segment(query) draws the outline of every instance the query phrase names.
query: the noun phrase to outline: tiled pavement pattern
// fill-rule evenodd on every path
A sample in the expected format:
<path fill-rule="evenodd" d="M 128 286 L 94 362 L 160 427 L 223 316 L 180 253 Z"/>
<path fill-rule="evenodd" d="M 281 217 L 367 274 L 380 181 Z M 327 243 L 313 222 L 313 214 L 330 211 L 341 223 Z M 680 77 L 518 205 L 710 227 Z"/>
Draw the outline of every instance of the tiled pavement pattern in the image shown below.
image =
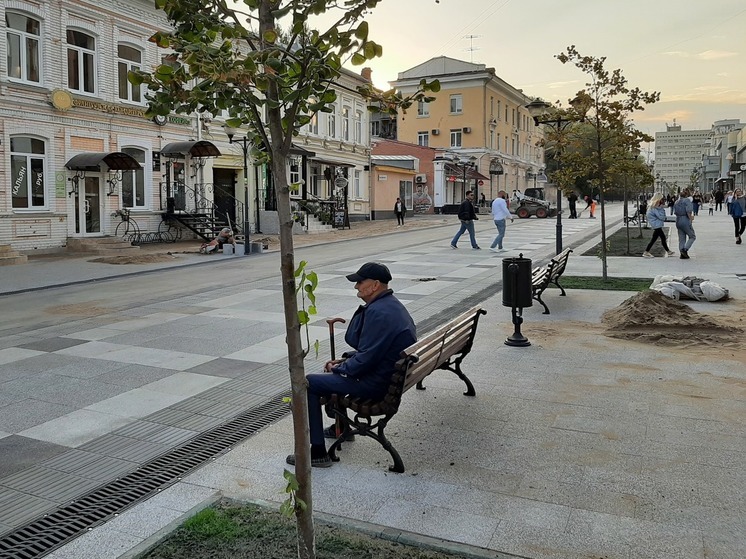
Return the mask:
<path fill-rule="evenodd" d="M 406 399 L 401 418 L 391 432 L 409 470 L 400 476 L 385 472 L 386 455 L 366 440 L 345 446 L 341 463 L 327 471 L 315 471 L 315 508 L 341 516 L 529 557 L 698 557 L 735 559 L 744 556 L 744 400 L 733 389 L 745 382 L 728 357 L 702 365 L 667 357 L 663 364 L 657 347 L 621 351 L 602 337 L 581 348 L 571 340 L 546 340 L 542 332 L 561 333 L 561 320 L 597 322 L 602 309 L 613 307 L 630 294 L 572 291 L 566 299 L 548 295 L 552 315 L 545 317 L 536 309 L 527 312 L 524 333 L 535 340 L 532 348 L 507 348 L 502 343 L 510 317 L 496 296 L 484 302 L 488 310 L 467 368 L 479 395 L 465 404 L 458 381 L 439 374 L 428 381 L 428 391 Z M 0 350 L 0 431 L 0 451 L 19 457 L 0 478 L 0 528 L 12 527 L 166 449 L 287 387 L 287 375 L 282 364 L 281 314 L 272 298 L 280 296 L 275 282 L 260 282 L 242 296 L 191 296 L 178 302 L 191 308 L 189 314 L 169 312 L 169 308 L 142 308 L 132 320 L 74 324 L 35 334 L 41 341 Z M 53 553 L 50 558 L 117 557 L 218 490 L 248 498 L 280 500 L 282 459 L 292 446 L 290 419 L 277 423 L 175 486 Z M 378 255 L 392 267 L 396 290 L 420 324 L 454 306 L 475 291 L 489 290 L 500 277 L 502 256 L 550 254 L 554 245 L 553 233 L 511 227 L 505 244 L 518 249 L 501 255 L 469 250 L 466 238 L 457 252 L 441 244 Z M 730 220 L 715 219 L 700 226 L 692 259 L 610 259 L 611 275 L 649 275 L 695 271 L 728 287 L 736 298 L 746 292 L 736 275 L 745 268 L 731 265 Z M 343 275 L 370 257 L 321 270 L 322 316 L 349 316 L 357 303 Z M 239 326 L 252 333 L 251 347 L 218 346 L 180 338 L 179 320 L 211 330 Z M 599 259 L 572 255 L 567 273 L 598 274 Z M 26 389 L 13 381 L 44 374 L 49 378 Z M 56 375 L 72 379 L 74 388 L 49 388 Z M 565 234 L 572 235 L 589 221 L 565 221 Z M 326 341 L 327 327 L 320 320 L 312 335 Z M 478 241 L 486 249 L 494 233 L 484 228 Z M 627 369 L 654 368 L 654 379 Z M 659 384 L 681 387 L 660 393 Z M 404 283 L 427 277 L 437 281 Z M 354 491 L 355 500 L 341 497 Z"/>

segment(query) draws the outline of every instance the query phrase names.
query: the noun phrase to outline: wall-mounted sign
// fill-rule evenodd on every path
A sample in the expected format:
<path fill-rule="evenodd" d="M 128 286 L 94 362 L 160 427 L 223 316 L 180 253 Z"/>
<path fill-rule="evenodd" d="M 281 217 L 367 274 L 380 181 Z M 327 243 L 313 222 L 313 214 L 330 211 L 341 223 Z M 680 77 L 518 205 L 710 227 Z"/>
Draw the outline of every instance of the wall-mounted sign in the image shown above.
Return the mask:
<path fill-rule="evenodd" d="M 152 170 L 155 171 L 160 171 L 161 169 L 161 156 L 160 152 L 153 151 L 152 156 Z"/>

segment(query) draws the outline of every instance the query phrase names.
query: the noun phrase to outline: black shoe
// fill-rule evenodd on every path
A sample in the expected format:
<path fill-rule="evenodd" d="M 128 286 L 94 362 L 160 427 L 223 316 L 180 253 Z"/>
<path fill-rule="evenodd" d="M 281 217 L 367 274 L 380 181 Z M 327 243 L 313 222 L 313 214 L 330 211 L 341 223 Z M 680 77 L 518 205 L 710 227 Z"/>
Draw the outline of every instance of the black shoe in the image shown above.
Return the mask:
<path fill-rule="evenodd" d="M 324 429 L 323 433 L 325 438 L 337 440 L 338 436 L 336 434 L 336 428 L 334 424 Z M 350 434 L 344 437 L 344 441 L 351 442 L 355 440 L 355 434 Z"/>
<path fill-rule="evenodd" d="M 311 467 L 326 468 L 333 466 L 333 462 L 330 456 L 327 453 L 324 457 L 320 458 L 311 458 Z M 286 462 L 287 464 L 295 466 L 296 460 L 294 454 L 291 454 L 286 457 Z"/>
<path fill-rule="evenodd" d="M 680 255 L 680 259 L 689 259 L 688 251 L 682 250 Z"/>
<path fill-rule="evenodd" d="M 741 236 L 738 236 L 736 242 L 736 244 L 742 244 L 742 241 Z"/>

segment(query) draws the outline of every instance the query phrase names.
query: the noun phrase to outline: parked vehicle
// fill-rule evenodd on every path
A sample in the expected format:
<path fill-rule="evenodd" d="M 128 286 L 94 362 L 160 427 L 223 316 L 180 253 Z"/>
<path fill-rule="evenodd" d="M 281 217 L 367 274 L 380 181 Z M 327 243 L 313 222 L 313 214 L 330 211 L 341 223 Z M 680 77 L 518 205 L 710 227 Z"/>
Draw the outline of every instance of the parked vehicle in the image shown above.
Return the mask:
<path fill-rule="evenodd" d="M 544 199 L 544 193 L 543 188 L 528 188 L 525 194 L 518 190 L 514 190 L 511 202 L 511 209 L 518 217 L 523 219 L 528 218 L 534 215 L 538 218 L 546 218 L 552 216 L 556 216 L 556 208 L 553 208 L 549 202 Z"/>

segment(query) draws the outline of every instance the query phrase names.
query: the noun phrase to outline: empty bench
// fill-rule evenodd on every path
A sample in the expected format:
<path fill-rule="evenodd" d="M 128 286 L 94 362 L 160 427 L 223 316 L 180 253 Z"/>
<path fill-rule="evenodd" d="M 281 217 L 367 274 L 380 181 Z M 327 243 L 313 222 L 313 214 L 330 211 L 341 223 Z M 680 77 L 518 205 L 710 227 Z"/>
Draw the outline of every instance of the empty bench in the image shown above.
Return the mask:
<path fill-rule="evenodd" d="M 534 268 L 532 271 L 532 298 L 537 301 L 543 306 L 545 310 L 543 314 L 550 314 L 549 308 L 541 298 L 542 293 L 547 289 L 550 284 L 556 285 L 561 291 L 561 297 L 566 295 L 564 288 L 560 285 L 559 280 L 565 269 L 570 253 L 573 251 L 569 248 L 564 250 L 559 254 L 552 258 L 546 266 Z"/>
<path fill-rule="evenodd" d="M 403 351 L 396 365 L 387 393 L 382 400 L 358 398 L 343 394 L 334 394 L 321 401 L 326 404 L 327 413 L 341 422 L 341 434 L 328 450 L 332 460 L 337 461 L 336 452 L 347 437 L 354 435 L 367 436 L 379 442 L 391 456 L 393 463 L 389 470 L 400 473 L 406 470 L 399 454 L 385 434 L 385 428 L 398 411 L 402 396 L 413 386 L 424 391 L 423 380 L 435 370 L 442 369 L 455 373 L 466 385 L 465 396 L 475 396 L 475 391 L 471 382 L 461 369 L 461 363 L 471 350 L 480 316 L 487 312 L 477 306 L 462 314 L 431 332 Z"/>

